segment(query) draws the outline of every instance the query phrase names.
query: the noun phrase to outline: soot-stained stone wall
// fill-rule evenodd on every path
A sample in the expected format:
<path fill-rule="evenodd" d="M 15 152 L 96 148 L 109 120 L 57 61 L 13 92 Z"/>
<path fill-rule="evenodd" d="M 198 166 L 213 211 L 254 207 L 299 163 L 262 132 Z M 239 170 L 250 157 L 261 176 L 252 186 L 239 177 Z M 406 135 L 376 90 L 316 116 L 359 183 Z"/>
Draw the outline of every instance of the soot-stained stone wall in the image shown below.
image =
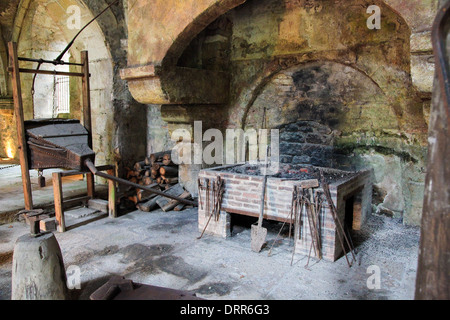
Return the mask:
<path fill-rule="evenodd" d="M 311 164 L 316 166 L 329 167 L 333 167 L 333 142 L 334 138 L 332 129 L 319 123 L 311 121 L 300 121 L 285 125 L 280 127 L 280 163 L 303 164 Z"/>
<path fill-rule="evenodd" d="M 232 28 L 228 70 L 231 74 L 230 101 L 224 108 L 227 113 L 223 128 L 258 129 L 280 129 L 280 162 L 296 164 L 303 163 L 352 170 L 371 168 L 376 170 L 375 193 L 373 211 L 403 220 L 406 224 L 419 225 L 423 195 L 427 128 L 426 109 L 427 101 L 422 89 L 418 90 L 411 77 L 411 32 L 417 40 L 418 29 L 409 16 L 405 19 L 381 1 L 356 0 L 327 2 L 319 1 L 250 0 L 225 15 Z M 382 13 L 382 25 L 380 30 L 368 30 L 367 25 L 367 7 L 374 4 L 380 6 Z M 219 114 L 217 107 L 208 107 L 211 115 Z"/>

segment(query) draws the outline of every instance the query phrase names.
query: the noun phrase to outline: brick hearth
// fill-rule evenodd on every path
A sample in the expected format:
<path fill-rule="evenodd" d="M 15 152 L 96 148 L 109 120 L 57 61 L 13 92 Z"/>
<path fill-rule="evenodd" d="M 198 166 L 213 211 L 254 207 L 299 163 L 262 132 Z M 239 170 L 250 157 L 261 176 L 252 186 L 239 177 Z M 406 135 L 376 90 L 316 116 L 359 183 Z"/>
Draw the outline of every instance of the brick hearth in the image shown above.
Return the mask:
<path fill-rule="evenodd" d="M 205 179 L 216 180 L 219 175 L 224 182 L 225 187 L 219 220 L 211 219 L 204 233 L 224 237 L 231 237 L 230 225 L 231 219 L 229 214 L 237 214 L 255 217 L 259 217 L 263 177 L 229 172 L 229 166 L 200 171 L 199 178 L 202 183 Z M 330 183 L 329 187 L 331 195 L 338 212 L 338 218 L 343 226 L 346 213 L 346 201 L 353 197 L 352 207 L 353 213 L 352 229 L 360 229 L 366 218 L 370 214 L 372 194 L 372 179 L 373 175 L 371 170 L 362 171 Z M 299 180 L 285 180 L 268 176 L 264 214 L 264 219 L 285 222 L 290 222 L 292 195 L 295 185 L 299 185 Z M 320 212 L 320 230 L 323 258 L 329 261 L 336 261 L 342 253 L 342 249 L 338 236 L 342 237 L 336 226 L 327 203 L 325 201 Z M 311 238 L 306 211 L 303 210 L 301 219 L 303 223 L 300 227 L 299 237 L 296 244 L 296 253 L 308 255 L 310 250 Z M 206 192 L 203 188 L 200 192 L 200 202 L 198 218 L 199 222 L 198 226 L 200 231 L 203 231 L 209 219 L 209 214 L 206 210 Z M 349 173 L 334 169 L 323 168 L 324 172 Z M 322 191 L 321 186 L 315 191 Z"/>

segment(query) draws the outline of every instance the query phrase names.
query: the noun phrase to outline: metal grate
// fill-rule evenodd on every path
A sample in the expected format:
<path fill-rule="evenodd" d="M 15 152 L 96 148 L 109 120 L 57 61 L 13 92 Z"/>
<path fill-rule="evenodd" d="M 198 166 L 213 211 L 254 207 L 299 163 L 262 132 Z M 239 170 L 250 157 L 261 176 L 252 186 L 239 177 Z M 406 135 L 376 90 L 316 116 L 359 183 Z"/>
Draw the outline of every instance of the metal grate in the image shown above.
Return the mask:
<path fill-rule="evenodd" d="M 70 101 L 69 80 L 69 76 L 55 76 L 54 99 L 54 106 L 57 114 L 64 113 L 70 113 Z"/>

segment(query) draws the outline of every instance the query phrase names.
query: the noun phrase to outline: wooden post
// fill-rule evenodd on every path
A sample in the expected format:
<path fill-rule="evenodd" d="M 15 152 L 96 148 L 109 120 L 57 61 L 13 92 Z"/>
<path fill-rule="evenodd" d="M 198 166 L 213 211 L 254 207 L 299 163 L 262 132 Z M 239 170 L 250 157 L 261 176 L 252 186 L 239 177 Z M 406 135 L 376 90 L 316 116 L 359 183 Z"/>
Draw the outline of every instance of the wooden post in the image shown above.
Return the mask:
<path fill-rule="evenodd" d="M 90 148 L 92 149 L 92 129 L 91 114 L 90 91 L 89 70 L 89 66 L 88 51 L 81 51 L 81 63 L 83 64 L 82 71 L 83 75 L 82 80 L 83 102 L 83 122 L 85 127 L 89 134 L 88 143 Z"/>
<path fill-rule="evenodd" d="M 54 195 L 55 217 L 56 219 L 58 232 L 64 232 L 66 231 L 64 214 L 63 207 L 63 203 L 62 182 L 61 173 L 59 172 L 53 172 L 52 175 L 53 187 Z"/>
<path fill-rule="evenodd" d="M 108 205 L 109 217 L 112 218 L 117 218 L 116 201 L 116 183 L 112 180 L 108 180 Z M 116 169 L 112 169 L 107 171 L 107 173 L 111 175 L 116 176 Z"/>
<path fill-rule="evenodd" d="M 87 191 L 87 195 L 92 199 L 94 199 L 95 195 L 95 184 L 94 175 L 91 173 L 86 173 Z"/>
<path fill-rule="evenodd" d="M 449 162 L 450 152 L 450 138 L 447 132 L 448 119 L 442 101 L 442 96 L 437 97 L 434 99 L 430 127 L 430 142 L 423 211 L 421 226 L 421 235 L 416 284 L 415 298 L 419 300 L 450 300 L 450 262 L 449 258 L 450 246 L 450 213 L 449 209 L 450 197 L 450 166 Z"/>
<path fill-rule="evenodd" d="M 450 261 L 449 257 L 450 247 L 450 212 L 449 208 L 450 198 L 450 165 L 449 161 L 450 153 L 450 100 L 448 78 L 449 65 L 448 60 L 449 55 L 446 49 L 448 45 L 447 37 L 449 33 L 450 19 L 450 1 L 441 1 L 441 7 L 435 20 L 432 33 L 436 67 L 429 131 L 429 140 L 427 171 L 425 186 L 423 211 L 421 225 L 421 235 L 417 273 L 415 298 L 419 300 L 450 300 Z"/>
<path fill-rule="evenodd" d="M 12 83 L 14 103 L 14 108 L 17 131 L 17 136 L 22 179 L 25 207 L 26 210 L 32 210 L 33 206 L 30 175 L 29 171 L 27 149 L 25 133 L 23 105 L 22 99 L 20 79 L 19 65 L 17 51 L 17 43 L 13 42 L 8 42 L 10 65 L 12 68 L 11 74 L 12 78 Z"/>
<path fill-rule="evenodd" d="M 84 126 L 88 132 L 88 144 L 91 149 L 93 148 L 92 141 L 92 125 L 91 114 L 90 91 L 89 64 L 88 52 L 83 50 L 81 53 L 82 73 L 83 73 L 82 82 L 83 116 L 83 122 Z M 95 181 L 93 176 L 90 172 L 86 176 L 87 188 L 87 192 L 92 200 L 95 196 Z"/>

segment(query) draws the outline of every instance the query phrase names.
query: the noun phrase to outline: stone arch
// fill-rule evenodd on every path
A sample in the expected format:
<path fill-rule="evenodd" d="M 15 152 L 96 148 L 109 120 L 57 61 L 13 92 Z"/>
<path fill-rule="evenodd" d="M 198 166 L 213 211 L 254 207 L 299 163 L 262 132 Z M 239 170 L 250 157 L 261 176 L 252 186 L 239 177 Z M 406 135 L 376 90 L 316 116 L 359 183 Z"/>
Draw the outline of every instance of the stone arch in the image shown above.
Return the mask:
<path fill-rule="evenodd" d="M 418 0 L 411 0 L 406 3 L 402 0 L 378 0 L 375 2 L 380 2 L 382 3 L 391 10 L 404 20 L 412 31 L 413 32 L 418 32 L 431 31 L 431 26 L 433 22 L 437 12 L 439 8 L 439 0 L 432 0 L 428 1 Z"/>
<path fill-rule="evenodd" d="M 177 62 L 178 59 L 189 44 L 196 36 L 215 20 L 230 10 L 246 1 L 240 0 L 228 0 L 226 1 L 216 2 L 208 7 L 191 21 L 177 36 L 168 49 L 162 61 L 162 66 L 168 65 L 169 66 L 174 66 Z"/>
<path fill-rule="evenodd" d="M 227 100 L 228 79 L 226 74 L 209 70 L 190 68 L 180 68 L 176 66 L 177 60 L 192 40 L 206 27 L 222 14 L 246 1 L 244 0 L 204 0 L 194 1 L 160 0 L 151 1 L 137 0 L 128 7 L 128 68 L 121 71 L 121 78 L 128 81 L 129 89 L 135 99 L 144 104 L 221 104 Z M 215 82 L 216 86 L 206 89 L 207 83 Z"/>
<path fill-rule="evenodd" d="M 79 12 L 79 27 L 82 27 L 94 17 L 90 10 L 81 0 L 53 1 L 34 0 L 30 1 L 23 0 L 17 12 L 13 33 L 13 39 L 17 37 L 19 55 L 32 58 L 55 59 L 79 30 L 76 25 L 68 24 L 69 19 Z M 96 160 L 101 164 L 109 163 L 112 159 L 113 153 L 114 115 L 112 102 L 114 70 L 112 58 L 110 51 L 106 44 L 105 37 L 98 23 L 94 20 L 79 36 L 62 60 L 76 62 L 81 62 L 81 51 L 88 50 L 90 65 L 91 106 L 93 131 L 93 148 L 97 155 Z M 37 75 L 35 85 L 35 93 L 33 97 L 31 93 L 32 75 L 21 74 L 24 102 L 33 101 L 36 106 L 31 103 L 24 103 L 25 119 L 34 118 L 35 110 L 52 103 L 49 97 L 54 80 L 51 76 Z M 71 77 L 70 82 L 70 113 L 61 116 L 82 119 L 81 94 L 81 80 Z M 66 68 L 62 71 L 78 71 L 77 67 L 42 65 L 40 69 L 56 70 Z M 41 117 L 55 116 L 52 112 L 40 110 L 37 114 Z M 80 11 L 71 11 L 67 9 L 71 6 L 75 6 Z M 28 67 L 36 67 L 37 63 L 29 63 Z"/>
<path fill-rule="evenodd" d="M 32 0 L 21 0 L 18 6 L 18 7 L 14 20 L 13 24 L 13 28 L 11 37 L 11 41 L 16 42 L 18 42 L 22 30 L 22 26 Z"/>
<path fill-rule="evenodd" d="M 264 126 L 268 129 L 280 129 L 281 155 L 286 162 L 306 163 L 310 162 L 315 165 L 326 166 L 332 166 L 336 164 L 322 162 L 334 160 L 332 149 L 336 137 L 342 135 L 346 136 L 350 135 L 355 131 L 360 133 L 369 129 L 373 131 L 390 130 L 399 130 L 396 115 L 387 103 L 386 96 L 378 85 L 372 79 L 362 72 L 350 66 L 332 61 L 314 61 L 290 66 L 272 74 L 262 81 L 259 89 L 249 105 L 243 121 L 243 129 L 259 129 Z"/>
<path fill-rule="evenodd" d="M 332 60 L 312 60 L 296 64 L 286 64 L 275 71 L 260 79 L 252 86 L 253 94 L 246 107 L 242 122 L 242 128 L 253 127 L 258 128 L 258 123 L 262 123 L 262 119 L 255 114 L 257 107 L 258 101 L 262 96 L 268 104 L 274 106 L 279 101 L 283 105 L 292 105 L 297 102 L 309 99 L 324 103 L 323 99 L 329 91 L 330 96 L 326 97 L 327 101 L 331 97 L 335 98 L 339 95 L 350 94 L 350 97 L 344 97 L 341 106 L 358 101 L 380 103 L 379 99 L 385 102 L 386 95 L 378 84 L 364 72 L 350 65 Z M 278 110 L 271 116 L 272 111 L 267 109 L 270 114 L 265 114 L 272 120 L 268 124 L 268 128 L 276 128 L 285 123 L 289 123 L 293 116 L 292 110 L 288 110 L 288 114 L 283 114 L 284 110 Z M 391 121 L 390 126 L 397 126 L 394 113 L 387 108 L 386 109 L 391 115 Z M 277 113 L 281 118 L 274 120 Z M 360 91 L 367 91 L 368 97 Z M 308 74 L 304 77 L 302 73 Z M 306 88 L 310 86 L 313 90 Z M 324 117 L 322 120 L 327 121 Z"/>
<path fill-rule="evenodd" d="M 311 1 L 316 7 L 305 8 L 302 4 L 306 1 L 291 2 L 283 8 L 279 8 L 279 4 L 284 2 L 276 0 L 265 0 L 261 1 L 249 1 L 232 12 L 233 22 L 241 31 L 233 31 L 233 44 L 232 62 L 249 61 L 265 61 L 255 73 L 249 73 L 246 77 L 239 75 L 232 86 L 235 101 L 231 101 L 230 125 L 234 127 L 242 127 L 247 108 L 258 91 L 271 74 L 293 65 L 313 61 L 327 60 L 344 64 L 361 71 L 373 80 L 389 98 L 389 102 L 397 116 L 399 123 L 416 126 L 412 131 L 426 130 L 426 124 L 423 118 L 421 102 L 412 85 L 411 76 L 410 43 L 411 30 L 401 16 L 381 1 L 358 0 L 331 2 Z M 366 12 L 366 5 L 370 4 L 379 4 L 383 13 L 382 30 L 369 30 L 366 25 L 366 20 L 369 16 Z M 266 24 L 252 23 L 252 19 L 260 22 L 263 18 Z M 268 7 L 272 13 L 266 14 Z M 336 16 L 335 12 L 343 12 Z"/>

